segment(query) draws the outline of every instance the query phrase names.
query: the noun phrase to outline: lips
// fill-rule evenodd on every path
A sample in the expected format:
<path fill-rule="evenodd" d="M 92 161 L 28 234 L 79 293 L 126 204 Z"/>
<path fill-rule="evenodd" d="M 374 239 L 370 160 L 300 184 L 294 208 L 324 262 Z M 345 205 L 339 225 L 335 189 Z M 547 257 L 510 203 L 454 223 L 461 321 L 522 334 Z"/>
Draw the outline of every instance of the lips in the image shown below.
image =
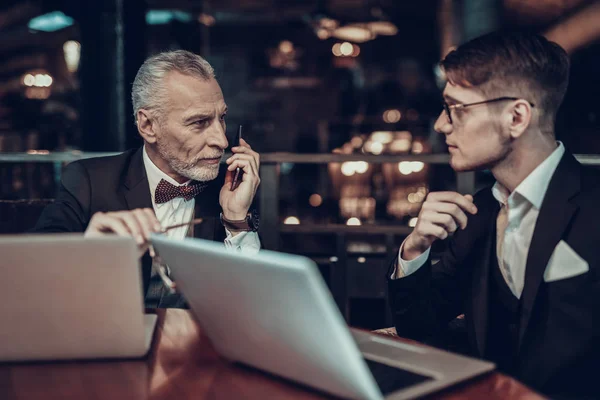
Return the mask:
<path fill-rule="evenodd" d="M 220 157 L 218 158 L 206 158 L 200 161 L 204 162 L 202 163 L 211 164 L 218 164 L 220 162 L 221 158 Z"/>

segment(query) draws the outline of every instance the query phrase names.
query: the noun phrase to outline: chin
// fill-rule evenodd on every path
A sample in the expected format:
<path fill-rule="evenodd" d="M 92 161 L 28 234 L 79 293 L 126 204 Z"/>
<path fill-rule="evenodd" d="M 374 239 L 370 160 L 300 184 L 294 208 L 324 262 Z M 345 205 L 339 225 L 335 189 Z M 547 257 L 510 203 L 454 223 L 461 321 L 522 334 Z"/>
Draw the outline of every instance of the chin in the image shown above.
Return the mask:
<path fill-rule="evenodd" d="M 478 170 L 482 168 L 479 164 L 472 162 L 456 157 L 451 157 L 450 161 L 450 165 L 452 169 L 456 172 L 468 172 Z"/>
<path fill-rule="evenodd" d="M 201 182 L 206 182 L 211 181 L 217 178 L 219 171 L 219 166 L 218 164 L 213 167 L 211 166 L 194 167 L 181 172 L 182 175 L 190 179 Z"/>

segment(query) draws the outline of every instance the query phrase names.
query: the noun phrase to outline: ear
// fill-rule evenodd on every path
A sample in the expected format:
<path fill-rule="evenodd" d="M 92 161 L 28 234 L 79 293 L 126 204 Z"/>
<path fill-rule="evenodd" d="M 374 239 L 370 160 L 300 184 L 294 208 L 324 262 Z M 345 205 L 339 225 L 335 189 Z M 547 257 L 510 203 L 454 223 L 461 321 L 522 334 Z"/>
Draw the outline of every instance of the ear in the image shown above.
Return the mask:
<path fill-rule="evenodd" d="M 531 104 L 524 100 L 519 99 L 511 106 L 510 113 L 510 124 L 509 131 L 512 138 L 515 139 L 519 138 L 528 128 L 530 126 L 532 117 L 532 109 Z"/>
<path fill-rule="evenodd" d="M 156 142 L 156 136 L 158 125 L 156 118 L 147 110 L 141 109 L 137 113 L 136 118 L 138 131 L 142 137 L 144 141 L 152 144 Z"/>

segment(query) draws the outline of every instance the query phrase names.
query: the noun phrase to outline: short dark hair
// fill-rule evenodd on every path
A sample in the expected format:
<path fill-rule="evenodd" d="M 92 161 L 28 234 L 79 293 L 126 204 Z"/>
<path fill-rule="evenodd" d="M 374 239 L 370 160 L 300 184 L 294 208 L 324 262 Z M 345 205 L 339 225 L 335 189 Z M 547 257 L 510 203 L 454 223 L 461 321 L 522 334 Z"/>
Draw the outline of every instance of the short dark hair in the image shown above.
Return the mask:
<path fill-rule="evenodd" d="M 467 42 L 449 53 L 440 63 L 449 82 L 459 86 L 476 88 L 486 95 L 519 97 L 531 101 L 540 111 L 540 124 L 543 128 L 552 130 L 556 114 L 562 102 L 568 85 L 570 64 L 568 55 L 562 47 L 538 34 L 523 32 L 493 32 Z"/>

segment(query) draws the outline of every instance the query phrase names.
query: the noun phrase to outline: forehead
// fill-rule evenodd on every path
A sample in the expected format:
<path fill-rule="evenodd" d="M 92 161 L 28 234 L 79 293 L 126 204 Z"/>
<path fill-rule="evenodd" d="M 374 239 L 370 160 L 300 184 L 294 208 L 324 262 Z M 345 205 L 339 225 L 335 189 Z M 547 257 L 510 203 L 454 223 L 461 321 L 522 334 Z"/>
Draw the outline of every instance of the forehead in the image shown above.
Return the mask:
<path fill-rule="evenodd" d="M 215 79 L 205 80 L 198 77 L 182 74 L 178 72 L 169 72 L 164 79 L 164 86 L 169 107 L 173 110 L 187 110 L 192 108 L 196 110 L 209 112 L 215 109 L 224 109 L 226 105 L 221 89 L 218 83 Z"/>
<path fill-rule="evenodd" d="M 445 99 L 455 100 L 461 103 L 475 102 L 479 101 L 484 100 L 484 96 L 480 92 L 473 88 L 464 87 L 459 85 L 453 84 L 448 82 L 445 86 L 443 91 L 443 95 Z"/>

